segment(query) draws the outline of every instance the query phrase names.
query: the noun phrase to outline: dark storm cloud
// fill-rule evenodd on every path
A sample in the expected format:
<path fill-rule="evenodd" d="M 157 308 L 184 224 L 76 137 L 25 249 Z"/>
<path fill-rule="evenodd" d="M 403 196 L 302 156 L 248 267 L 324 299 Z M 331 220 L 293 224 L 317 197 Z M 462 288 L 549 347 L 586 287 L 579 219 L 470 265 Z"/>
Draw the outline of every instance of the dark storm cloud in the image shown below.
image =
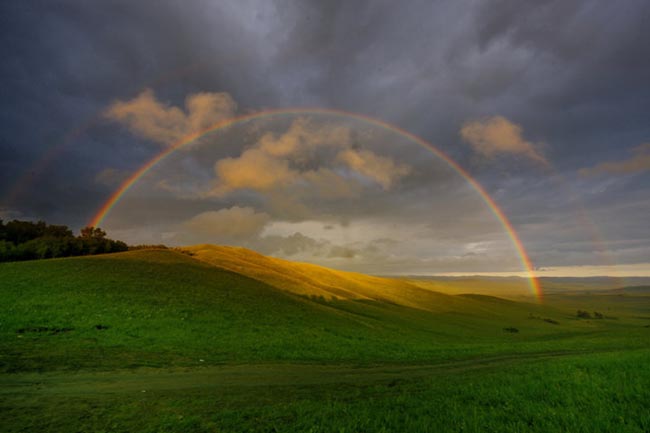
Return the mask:
<path fill-rule="evenodd" d="M 646 2 L 632 1 L 624 4 L 556 1 L 493 1 L 476 3 L 464 2 L 409 3 L 403 7 L 378 7 L 376 3 L 344 2 L 317 2 L 297 9 L 300 14 L 280 58 L 283 65 L 304 70 L 303 80 L 295 83 L 337 105 L 352 107 L 407 122 L 438 143 L 442 137 L 419 122 L 433 123 L 436 128 L 448 123 L 446 134 L 450 139 L 457 133 L 459 120 L 481 114 L 501 114 L 523 124 L 525 129 L 544 137 L 554 137 L 565 131 L 591 138 L 594 132 L 612 129 L 608 124 L 573 125 L 588 115 L 639 127 L 646 116 L 649 101 L 646 78 L 650 73 L 650 58 L 647 54 L 650 29 L 645 25 L 650 9 Z"/>
<path fill-rule="evenodd" d="M 625 251 L 625 240 L 645 238 L 642 222 L 650 183 L 647 175 L 600 170 L 600 175 L 587 179 L 575 175 L 579 168 L 608 166 L 629 159 L 632 149 L 650 140 L 650 51 L 650 3 L 640 0 L 621 2 L 574 1 L 414 1 L 396 6 L 395 2 L 293 1 L 245 1 L 229 2 L 153 0 L 92 2 L 69 0 L 35 1 L 4 1 L 0 6 L 1 81 L 0 124 L 0 211 L 80 226 L 111 192 L 112 186 L 101 174 L 130 172 L 159 151 L 160 147 L 101 116 L 115 100 L 130 100 L 149 87 L 162 102 L 181 107 L 187 95 L 200 92 L 228 92 L 243 112 L 269 107 L 316 105 L 375 115 L 426 138 L 456 159 L 473 173 L 512 218 L 527 246 L 543 265 L 562 263 L 562 254 L 548 239 L 574 243 L 577 255 L 589 253 L 587 235 L 564 225 L 579 205 L 569 197 L 578 196 L 605 236 L 630 261 L 634 251 L 640 261 L 649 261 L 648 248 L 636 241 Z M 494 116 L 501 116 L 521 128 L 525 141 L 538 144 L 551 165 L 571 184 L 572 195 L 556 183 L 554 174 L 516 158 L 482 159 L 459 135 L 464 123 Z M 403 160 L 413 162 L 415 170 L 403 183 L 440 181 L 440 173 L 418 167 L 422 150 L 414 146 L 403 149 Z M 395 198 L 401 207 L 415 206 L 424 194 L 417 192 Z M 38 165 L 45 156 L 52 162 Z"/>
<path fill-rule="evenodd" d="M 53 149 L 57 149 L 50 165 L 36 173 L 28 194 L 13 198 L 12 203 L 2 203 L 4 207 L 18 208 L 35 217 L 52 218 L 52 208 L 74 205 L 84 210 L 68 214 L 70 224 L 81 225 L 109 192 L 104 188 L 86 191 L 95 175 L 105 168 L 132 170 L 153 154 L 154 149 L 102 121 L 102 113 L 114 99 L 134 96 L 147 87 L 158 88 L 165 99 L 183 101 L 186 92 L 228 89 L 243 103 L 257 103 L 253 98 L 270 92 L 254 63 L 261 55 L 254 40 L 261 35 L 252 35 L 235 20 L 218 10 L 207 10 L 208 14 L 200 13 L 203 5 L 196 3 L 187 8 L 178 2 L 138 2 L 116 1 L 97 3 L 69 1 L 2 2 L 2 45 L 5 56 L 0 67 L 3 88 L 0 124 L 4 133 L 0 143 L 2 155 L 2 200 L 15 189 L 15 183 Z M 53 189 L 68 181 L 72 184 L 74 204 Z M 85 132 L 69 139 L 70 131 L 80 129 Z"/>

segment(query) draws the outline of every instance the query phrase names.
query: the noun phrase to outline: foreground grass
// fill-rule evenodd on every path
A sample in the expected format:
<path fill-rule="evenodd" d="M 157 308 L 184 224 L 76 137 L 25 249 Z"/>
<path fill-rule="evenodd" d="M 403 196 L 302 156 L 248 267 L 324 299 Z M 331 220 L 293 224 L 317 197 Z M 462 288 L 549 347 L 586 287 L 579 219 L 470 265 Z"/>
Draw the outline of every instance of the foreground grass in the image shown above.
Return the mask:
<path fill-rule="evenodd" d="M 572 431 L 650 431 L 647 408 L 650 397 L 650 298 L 638 296 L 552 298 L 546 305 L 513 302 L 482 296 L 450 296 L 437 294 L 423 298 L 423 309 L 367 300 L 324 301 L 296 295 L 170 251 L 141 251 L 112 255 L 0 265 L 0 431 L 170 431 Z M 605 320 L 580 320 L 575 317 L 575 308 L 604 312 Z M 504 332 L 504 328 L 516 328 L 519 332 Z"/>
<path fill-rule="evenodd" d="M 549 357 L 542 360 L 519 359 L 454 369 L 429 369 L 423 376 L 416 370 L 393 370 L 391 374 L 374 377 L 372 372 L 362 370 L 352 375 L 346 367 L 338 374 L 335 367 L 329 370 L 334 377 L 326 378 L 306 372 L 293 377 L 295 382 L 258 383 L 240 378 L 207 387 L 179 379 L 162 387 L 157 372 L 140 372 L 136 378 L 143 389 L 131 387 L 128 378 L 123 387 L 106 389 L 106 377 L 95 378 L 87 377 L 80 383 L 68 374 L 51 378 L 37 390 L 24 385 L 14 388 L 10 397 L 0 400 L 2 431 L 191 432 L 379 432 L 383 431 L 434 432 L 647 432 L 650 427 L 650 413 L 646 410 L 650 396 L 650 350 L 639 350 L 584 356 Z M 203 371 L 208 381 L 211 375 Z"/>

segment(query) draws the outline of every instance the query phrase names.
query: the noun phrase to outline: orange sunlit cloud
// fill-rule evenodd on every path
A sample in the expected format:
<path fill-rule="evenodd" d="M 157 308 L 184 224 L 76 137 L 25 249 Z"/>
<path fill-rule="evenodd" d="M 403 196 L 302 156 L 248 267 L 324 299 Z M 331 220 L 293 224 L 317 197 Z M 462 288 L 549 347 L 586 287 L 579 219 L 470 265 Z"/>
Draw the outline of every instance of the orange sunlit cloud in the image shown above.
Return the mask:
<path fill-rule="evenodd" d="M 650 170 L 650 143 L 645 143 L 632 149 L 633 156 L 627 159 L 615 161 L 604 162 L 590 168 L 583 168 L 579 170 L 579 173 L 584 176 L 592 176 L 606 173 L 613 174 L 627 174 L 641 172 Z"/>
<path fill-rule="evenodd" d="M 150 89 L 146 89 L 136 97 L 128 101 L 117 101 L 111 104 L 104 113 L 106 117 L 127 126 L 130 131 L 142 137 L 164 145 L 169 145 L 192 133 L 197 132 L 217 122 L 234 116 L 237 106 L 235 102 L 228 93 L 223 92 L 217 93 L 204 92 L 188 95 L 185 101 L 185 110 L 174 106 L 170 106 L 157 100 Z"/>
<path fill-rule="evenodd" d="M 538 149 L 536 145 L 524 139 L 522 133 L 522 127 L 501 116 L 495 116 L 482 120 L 478 120 L 466 122 L 462 127 L 460 133 L 461 137 L 471 145 L 474 151 L 489 158 L 493 158 L 500 154 L 512 154 L 524 156 L 544 166 L 548 165 L 548 161 Z"/>

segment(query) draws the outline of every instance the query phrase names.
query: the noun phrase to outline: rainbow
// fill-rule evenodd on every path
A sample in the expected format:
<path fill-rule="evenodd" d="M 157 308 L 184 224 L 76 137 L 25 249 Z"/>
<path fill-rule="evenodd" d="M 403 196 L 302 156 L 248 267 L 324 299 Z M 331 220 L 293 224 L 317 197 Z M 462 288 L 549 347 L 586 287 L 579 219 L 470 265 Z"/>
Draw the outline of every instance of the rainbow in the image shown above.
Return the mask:
<path fill-rule="evenodd" d="M 261 118 L 280 115 L 333 115 L 351 118 L 392 131 L 416 143 L 436 155 L 463 177 L 476 191 L 502 225 L 515 247 L 523 265 L 529 276 L 529 284 L 538 301 L 542 301 L 543 294 L 541 286 L 535 275 L 533 266 L 520 238 L 511 223 L 497 204 L 482 186 L 462 167 L 443 152 L 421 138 L 405 130 L 377 119 L 362 114 L 352 113 L 340 110 L 319 108 L 294 108 L 292 109 L 272 109 L 234 117 L 219 122 L 205 129 L 189 135 L 173 144 L 144 164 L 122 183 L 119 187 L 104 203 L 88 223 L 89 226 L 98 227 L 110 211 L 133 185 L 156 165 L 177 150 L 208 134 L 239 123 Z"/>

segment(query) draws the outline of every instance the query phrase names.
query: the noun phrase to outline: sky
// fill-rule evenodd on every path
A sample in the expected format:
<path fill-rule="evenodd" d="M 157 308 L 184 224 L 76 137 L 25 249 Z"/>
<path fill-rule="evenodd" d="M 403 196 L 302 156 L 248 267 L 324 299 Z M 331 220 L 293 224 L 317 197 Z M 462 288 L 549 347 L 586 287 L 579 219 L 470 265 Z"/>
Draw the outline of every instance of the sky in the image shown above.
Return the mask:
<path fill-rule="evenodd" d="M 480 193 L 436 151 L 448 156 L 481 185 L 512 225 L 539 275 L 650 275 L 650 27 L 650 4 L 646 1 L 412 1 L 398 5 L 385 1 L 270 1 L 144 0 L 136 1 L 11 0 L 0 3 L 1 82 L 0 115 L 0 219 L 44 220 L 78 229 L 87 224 L 121 183 L 154 157 L 189 136 L 238 115 L 252 118 L 204 135 L 170 154 L 130 188 L 101 222 L 111 237 L 134 243 L 213 243 L 245 246 L 267 254 L 374 274 L 515 273 L 526 269 L 511 235 Z M 267 110 L 285 110 L 292 113 L 254 116 Z M 337 111 L 329 113 L 301 110 L 307 107 Z M 431 144 L 417 143 L 400 129 Z"/>

